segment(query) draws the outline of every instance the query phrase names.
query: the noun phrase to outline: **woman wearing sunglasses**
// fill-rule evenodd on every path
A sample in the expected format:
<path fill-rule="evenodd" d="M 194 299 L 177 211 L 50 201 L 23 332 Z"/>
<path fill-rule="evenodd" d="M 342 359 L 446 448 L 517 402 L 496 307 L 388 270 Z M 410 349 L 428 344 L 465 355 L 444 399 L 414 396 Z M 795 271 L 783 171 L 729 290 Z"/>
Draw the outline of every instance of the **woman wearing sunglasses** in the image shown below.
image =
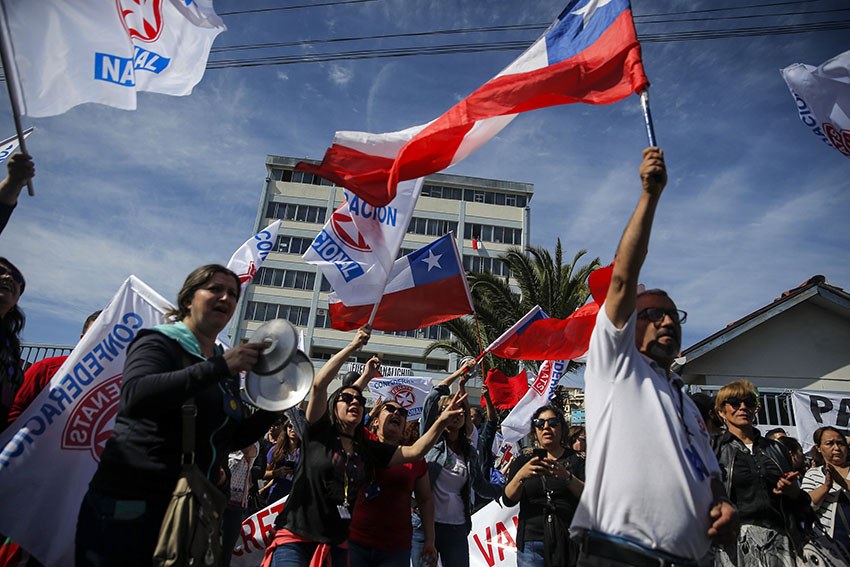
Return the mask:
<path fill-rule="evenodd" d="M 802 482 L 802 489 L 809 494 L 818 522 L 825 534 L 843 545 L 846 549 L 850 550 L 850 502 L 846 493 L 850 487 L 850 463 L 848 463 L 848 445 L 842 432 L 830 425 L 816 429 L 813 435 L 815 447 L 811 450 L 817 465 L 807 471 Z"/>
<path fill-rule="evenodd" d="M 263 565 L 274 567 L 305 567 L 314 560 L 337 567 L 347 567 L 349 527 L 360 488 L 369 481 L 375 469 L 391 467 L 420 460 L 436 441 L 449 421 L 462 413 L 460 404 L 463 400 L 456 396 L 427 432 L 412 446 L 399 447 L 368 438 L 363 424 L 365 400 L 358 386 L 342 386 L 327 399 L 327 388 L 347 359 L 369 341 L 371 328 L 364 325 L 350 343 L 330 359 L 315 375 L 306 412 L 306 426 L 302 436 L 300 463 L 296 470 L 293 486 L 285 506 L 275 522 L 276 532 L 274 541 L 267 549 Z"/>
<path fill-rule="evenodd" d="M 571 457 L 576 453 L 565 446 L 567 439 L 567 431 L 565 417 L 558 409 L 545 405 L 534 412 L 532 422 L 536 449 L 531 453 L 521 455 L 512 462 L 502 500 L 509 506 L 520 505 L 517 533 L 517 567 L 563 566 L 575 564 L 575 553 L 570 553 L 569 528 L 584 486 L 583 480 L 571 472 Z"/>
<path fill-rule="evenodd" d="M 6 258 L 0 257 L 0 432 L 6 428 L 8 416 L 17 392 L 24 380 L 24 374 L 20 362 L 20 334 L 23 329 L 25 320 L 24 314 L 17 305 L 25 287 L 25 281 L 20 271 Z"/>
<path fill-rule="evenodd" d="M 780 444 L 762 436 L 754 425 L 758 404 L 758 398 L 754 385 L 747 380 L 739 380 L 722 387 L 717 395 L 715 408 L 717 414 L 725 423 L 727 431 L 713 439 L 714 450 L 724 474 L 726 493 L 738 509 L 741 526 L 737 543 L 716 548 L 715 565 L 743 567 L 793 567 L 796 563 L 792 553 L 791 537 L 798 537 L 796 519 L 806 514 L 811 499 L 799 487 L 786 451 Z"/>
<path fill-rule="evenodd" d="M 364 567 L 372 565 L 408 567 L 411 563 L 411 543 L 413 531 L 411 520 L 410 494 L 414 492 L 425 535 L 426 549 L 434 549 L 434 507 L 425 460 L 421 460 L 385 469 L 376 469 L 360 490 L 357 499 L 356 511 L 350 527 L 349 542 L 350 567 Z M 402 445 L 409 411 L 393 400 L 388 400 L 378 404 L 373 412 L 370 435 L 381 442 L 395 446 Z"/>

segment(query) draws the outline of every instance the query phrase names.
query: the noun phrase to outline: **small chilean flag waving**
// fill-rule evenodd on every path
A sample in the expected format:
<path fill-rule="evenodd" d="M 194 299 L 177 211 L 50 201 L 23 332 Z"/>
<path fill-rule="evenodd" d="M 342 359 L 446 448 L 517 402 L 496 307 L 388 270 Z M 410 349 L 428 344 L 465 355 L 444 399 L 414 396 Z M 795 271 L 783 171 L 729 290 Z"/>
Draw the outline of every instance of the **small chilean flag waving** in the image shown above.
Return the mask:
<path fill-rule="evenodd" d="M 447 321 L 474 312 L 472 302 L 453 233 L 450 232 L 432 243 L 395 261 L 373 324 L 373 329 L 385 331 L 408 331 Z M 374 305 L 345 305 L 332 292 L 329 297 L 329 307 L 333 329 L 353 330 L 367 323 Z"/>

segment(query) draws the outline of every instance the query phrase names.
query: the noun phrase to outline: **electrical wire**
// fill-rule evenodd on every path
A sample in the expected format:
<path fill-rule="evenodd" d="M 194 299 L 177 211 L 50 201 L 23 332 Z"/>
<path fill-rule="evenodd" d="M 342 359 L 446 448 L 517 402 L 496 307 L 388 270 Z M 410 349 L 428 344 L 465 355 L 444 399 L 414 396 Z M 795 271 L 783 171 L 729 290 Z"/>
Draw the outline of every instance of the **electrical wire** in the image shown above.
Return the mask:
<path fill-rule="evenodd" d="M 218 13 L 219 16 L 224 17 L 247 14 L 289 10 L 321 7 L 336 6 L 350 4 L 356 4 L 377 1 L 375 0 L 340 0 L 336 1 L 324 2 L 319 3 L 270 8 L 252 9 Z"/>

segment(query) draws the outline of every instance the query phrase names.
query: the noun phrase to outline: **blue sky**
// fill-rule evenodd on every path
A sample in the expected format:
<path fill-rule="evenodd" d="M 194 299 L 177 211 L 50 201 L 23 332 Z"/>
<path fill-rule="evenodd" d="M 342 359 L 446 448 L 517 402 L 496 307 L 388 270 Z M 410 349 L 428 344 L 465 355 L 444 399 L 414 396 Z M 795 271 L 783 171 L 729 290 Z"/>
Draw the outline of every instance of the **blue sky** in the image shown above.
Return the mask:
<path fill-rule="evenodd" d="M 430 121 L 490 78 L 520 53 L 507 51 L 210 70 L 188 98 L 141 93 L 134 112 L 86 103 L 58 117 L 22 120 L 37 129 L 27 142 L 36 161 L 35 198 L 23 195 L 7 229 L 0 236 L 0 251 L 19 266 L 29 282 L 20 303 L 27 315 L 25 341 L 67 344 L 75 342 L 85 315 L 104 305 L 128 274 L 135 274 L 169 299 L 174 297 L 188 271 L 205 262 L 223 262 L 251 234 L 264 179 L 266 154 L 320 158 L 337 130 L 393 131 Z M 670 179 L 659 209 L 642 280 L 649 286 L 666 288 L 690 317 L 683 333 L 687 347 L 817 274 L 824 274 L 830 283 L 850 290 L 850 180 L 850 160 L 824 145 L 803 126 L 778 69 L 797 62 L 818 64 L 850 48 L 847 30 L 803 34 L 643 44 L 644 66 L 651 83 L 652 106 L 659 145 L 665 149 Z M 637 96 L 609 106 L 571 105 L 539 110 L 519 117 L 486 146 L 447 172 L 534 183 L 531 242 L 551 248 L 559 236 L 569 257 L 580 248 L 609 262 L 640 191 L 637 170 L 646 139 Z M 356 4 L 223 16 L 229 29 L 218 37 L 213 47 L 530 23 L 549 23 L 563 9 L 563 0 L 376 0 Z M 537 30 L 304 45 L 274 50 L 213 54 L 214 59 L 460 43 L 536 39 Z M 637 23 L 638 35 L 846 19 L 846 12 L 750 19 L 650 24 Z M 757 2 L 634 0 L 633 11 L 638 15 L 746 6 Z M 790 6 L 696 14 L 692 18 L 847 8 L 841 0 L 819 0 Z M 310 2 L 217 0 L 218 13 Z M 0 138 L 12 134 L 14 128 L 5 91 L 0 97 Z"/>

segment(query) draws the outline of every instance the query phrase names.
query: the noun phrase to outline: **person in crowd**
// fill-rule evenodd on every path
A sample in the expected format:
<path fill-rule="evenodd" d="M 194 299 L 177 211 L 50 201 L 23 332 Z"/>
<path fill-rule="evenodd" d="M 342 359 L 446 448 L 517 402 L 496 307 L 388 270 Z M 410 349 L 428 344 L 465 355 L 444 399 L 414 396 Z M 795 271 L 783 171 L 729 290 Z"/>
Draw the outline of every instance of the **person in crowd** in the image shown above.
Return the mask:
<path fill-rule="evenodd" d="M 9 159 L 7 163 L 7 175 L 0 183 L 0 234 L 4 230 L 13 211 L 16 206 L 20 192 L 35 175 L 35 167 L 32 158 L 28 154 L 20 153 L 15 153 Z"/>
<path fill-rule="evenodd" d="M 715 397 L 705 392 L 696 392 L 689 395 L 697 406 L 701 414 L 702 419 L 710 435 L 716 435 L 724 432 L 723 425 L 715 410 Z"/>
<path fill-rule="evenodd" d="M 637 292 L 640 270 L 647 253 L 653 219 L 667 176 L 662 150 L 656 147 L 645 148 L 639 172 L 643 188 L 637 206 L 620 240 L 606 299 L 598 314 L 588 350 L 585 377 L 585 398 L 588 451 L 585 488 L 570 531 L 582 544 L 578 565 L 593 565 L 692 564 L 708 552 L 713 537 L 728 541 L 736 531 L 734 506 L 725 499 L 718 466 L 710 445 L 710 440 L 696 405 L 682 391 L 682 380 L 670 368 L 681 346 L 681 326 L 686 316 L 665 292 L 656 290 Z"/>
<path fill-rule="evenodd" d="M 498 469 L 494 469 L 495 459 L 493 448 L 496 435 L 499 426 L 498 413 L 492 401 L 487 384 L 482 382 L 480 390 L 486 411 L 486 418 L 476 428 L 480 430 L 479 442 L 477 448 L 481 463 L 483 476 L 493 484 L 504 485 L 505 481 L 504 475 Z M 477 495 L 474 499 L 473 514 L 489 503 L 491 499 Z"/>
<path fill-rule="evenodd" d="M 411 520 L 410 495 L 415 494 L 425 538 L 425 549 L 434 549 L 434 507 L 425 460 L 421 459 L 414 462 L 385 469 L 376 469 L 373 476 L 359 491 L 355 513 L 350 527 L 349 542 L 350 567 L 386 566 L 408 567 L 411 563 L 411 544 L 413 532 Z M 378 403 L 372 424 L 373 437 L 382 443 L 393 445 L 402 445 L 408 411 L 393 399 Z"/>
<path fill-rule="evenodd" d="M 482 469 L 482 461 L 476 447 L 470 442 L 467 424 L 471 426 L 467 404 L 463 413 L 457 415 L 449 424 L 437 443 L 426 455 L 430 483 L 435 506 L 435 549 L 444 567 L 465 567 L 469 565 L 469 559 L 467 535 L 471 529 L 472 491 L 486 498 L 496 499 L 501 493 L 500 487 L 492 485 Z M 461 377 L 457 394 L 464 395 L 465 381 L 476 362 L 471 359 L 462 364 L 459 369 L 433 388 L 424 401 L 420 428 L 422 432 L 431 428 L 441 414 L 440 410 L 450 405 L 450 385 Z M 420 527 L 414 530 L 412 559 L 414 567 L 421 565 L 418 558 L 429 551 L 425 546 L 424 533 Z"/>
<path fill-rule="evenodd" d="M 805 474 L 809 467 L 801 445 L 795 438 L 786 436 L 776 439 L 776 441 L 783 445 L 788 453 L 793 471 L 795 471 L 799 473 L 798 479 L 802 479 L 802 475 Z"/>
<path fill-rule="evenodd" d="M 372 328 L 364 325 L 350 343 L 328 360 L 315 376 L 305 416 L 307 425 L 302 438 L 301 465 L 297 467 L 292 490 L 285 506 L 275 522 L 276 531 L 274 539 L 267 549 L 264 563 L 273 567 L 306 566 L 312 561 L 329 561 L 335 567 L 347 566 L 348 552 L 344 544 L 348 538 L 350 521 L 355 508 L 359 488 L 372 477 L 375 469 L 392 467 L 421 459 L 437 440 L 448 423 L 462 413 L 461 404 L 465 399 L 456 395 L 443 412 L 412 446 L 396 446 L 369 439 L 363 426 L 365 399 L 357 385 L 342 386 L 327 399 L 327 387 L 347 359 L 368 342 Z"/>
<path fill-rule="evenodd" d="M 259 443 L 255 442 L 251 445 L 229 454 L 228 465 L 230 475 L 230 498 L 223 515 L 222 522 L 222 567 L 229 567 L 234 549 L 241 533 L 241 525 L 246 516 L 247 500 L 251 478 L 250 472 L 254 461 L 258 455 Z"/>
<path fill-rule="evenodd" d="M 778 428 L 774 428 L 768 431 L 765 435 L 767 439 L 776 441 L 782 438 L 787 436 L 787 432 L 783 428 L 779 427 Z"/>
<path fill-rule="evenodd" d="M 571 449 L 568 456 L 568 464 L 571 471 L 579 478 L 583 481 L 585 477 L 587 443 L 586 428 L 581 425 L 577 425 L 569 427 L 566 441 L 567 447 Z"/>
<path fill-rule="evenodd" d="M 285 418 L 281 418 L 274 421 L 267 432 L 258 442 L 259 446 L 257 456 L 254 461 L 251 470 L 251 483 L 249 488 L 248 501 L 246 512 L 249 515 L 255 513 L 266 506 L 265 493 L 260 494 L 260 489 L 264 487 L 265 477 L 267 470 L 267 457 L 270 451 L 275 445 L 280 434 L 283 430 L 283 425 Z"/>
<path fill-rule="evenodd" d="M 8 424 L 8 417 L 17 393 L 24 380 L 24 373 L 21 367 L 20 356 L 20 335 L 25 323 L 25 316 L 17 304 L 25 288 L 25 280 L 20 270 L 6 258 L 0 256 L 0 431 L 4 430 Z"/>
<path fill-rule="evenodd" d="M 726 492 L 737 507 L 741 526 L 737 541 L 716 548 L 715 566 L 724 567 L 793 567 L 795 563 L 790 535 L 795 536 L 797 521 L 805 517 L 810 503 L 809 498 L 796 482 L 797 472 L 793 472 L 786 450 L 781 444 L 761 436 L 754 423 L 758 407 L 758 397 L 754 385 L 747 380 L 737 380 L 721 388 L 717 394 L 715 409 L 728 430 L 712 440 L 717 459 L 725 474 Z"/>
<path fill-rule="evenodd" d="M 267 504 L 273 504 L 290 493 L 296 467 L 300 460 L 301 441 L 292 422 L 286 419 L 275 446 L 270 449 L 267 455 L 267 468 L 264 479 L 269 483 L 264 489 Z"/>
<path fill-rule="evenodd" d="M 24 380 L 16 395 L 9 413 L 8 424 L 12 424 L 47 385 L 68 357 L 68 355 L 61 356 L 44 358 L 28 368 L 24 375 Z M 101 309 L 89 315 L 85 321 L 81 332 L 80 339 L 84 336 L 88 329 L 100 314 Z"/>
<path fill-rule="evenodd" d="M 477 407 L 470 407 L 470 416 L 471 422 L 474 428 L 480 432 L 481 426 L 485 422 L 484 415 L 481 409 Z"/>
<path fill-rule="evenodd" d="M 569 566 L 575 564 L 576 554 L 569 544 L 569 527 L 582 493 L 584 483 L 570 468 L 569 456 L 576 454 L 567 445 L 567 426 L 563 413 L 555 407 L 543 406 L 534 412 L 531 422 L 535 437 L 535 446 L 540 448 L 516 458 L 511 465 L 503 496 L 504 503 L 508 506 L 519 504 L 519 523 L 517 529 L 517 567 Z"/>
<path fill-rule="evenodd" d="M 814 447 L 812 451 L 819 456 L 820 465 L 814 466 L 807 471 L 802 482 L 802 489 L 808 493 L 819 524 L 824 533 L 850 550 L 850 500 L 848 500 L 848 488 L 850 484 L 850 462 L 848 462 L 848 445 L 842 432 L 831 426 L 817 428 L 813 435 Z"/>
<path fill-rule="evenodd" d="M 103 450 L 100 462 L 81 505 L 76 532 L 76 566 L 150 566 L 160 527 L 180 473 L 182 457 L 182 406 L 192 399 L 196 407 L 194 460 L 200 471 L 216 485 L 230 451 L 246 446 L 260 438 L 278 416 L 263 410 L 249 415 L 239 396 L 239 373 L 252 369 L 265 343 L 245 343 L 225 352 L 214 341 L 233 315 L 240 292 L 240 281 L 232 271 L 220 265 L 210 264 L 195 269 L 186 279 L 177 297 L 176 307 L 165 313 L 169 323 L 140 331 L 128 347 L 114 429 Z"/>

